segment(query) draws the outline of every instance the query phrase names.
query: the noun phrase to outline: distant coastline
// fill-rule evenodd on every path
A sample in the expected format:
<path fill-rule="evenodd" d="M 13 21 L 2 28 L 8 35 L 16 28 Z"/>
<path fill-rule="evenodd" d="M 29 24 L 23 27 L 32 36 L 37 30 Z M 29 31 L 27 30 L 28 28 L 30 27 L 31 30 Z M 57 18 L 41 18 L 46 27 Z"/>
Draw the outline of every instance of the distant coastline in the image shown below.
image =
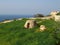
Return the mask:
<path fill-rule="evenodd" d="M 0 15 L 0 22 L 4 20 L 8 20 L 6 19 L 10 20 L 20 18 L 29 18 L 34 16 L 32 15 Z"/>

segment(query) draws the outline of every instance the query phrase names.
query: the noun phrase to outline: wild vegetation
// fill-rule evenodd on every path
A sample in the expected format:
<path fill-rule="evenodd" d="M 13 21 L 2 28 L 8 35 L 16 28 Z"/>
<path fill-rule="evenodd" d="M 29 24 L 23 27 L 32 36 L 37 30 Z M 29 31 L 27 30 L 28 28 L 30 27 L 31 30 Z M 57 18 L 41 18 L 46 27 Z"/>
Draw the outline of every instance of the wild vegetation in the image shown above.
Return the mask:
<path fill-rule="evenodd" d="M 42 14 L 35 14 L 34 17 L 44 17 L 44 15 Z"/>
<path fill-rule="evenodd" d="M 60 15 L 60 11 L 59 13 L 56 14 L 59 15 Z"/>
<path fill-rule="evenodd" d="M 58 22 L 53 21 L 55 20 L 49 19 L 51 20 L 46 20 L 36 19 L 37 23 L 38 21 L 38 26 L 34 27 L 36 28 L 28 29 L 24 28 L 24 25 L 26 21 L 27 20 L 29 19 L 23 19 L 19 21 L 14 20 L 13 22 L 12 22 L 4 24 L 0 24 L 0 45 L 58 45 L 60 42 L 60 23 Z M 39 26 L 42 25 L 42 24 L 46 26 L 47 29 L 45 31 L 41 32 L 39 31 L 38 33 L 37 30 L 39 30 Z"/>

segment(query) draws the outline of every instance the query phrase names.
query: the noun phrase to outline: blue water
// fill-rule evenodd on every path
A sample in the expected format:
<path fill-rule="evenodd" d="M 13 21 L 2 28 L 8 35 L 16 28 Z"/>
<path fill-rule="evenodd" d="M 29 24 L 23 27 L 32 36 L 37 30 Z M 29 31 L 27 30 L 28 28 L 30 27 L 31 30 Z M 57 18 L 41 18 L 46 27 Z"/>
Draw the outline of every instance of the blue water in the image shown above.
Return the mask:
<path fill-rule="evenodd" d="M 25 18 L 34 17 L 31 15 L 0 15 L 0 21 L 6 20 L 7 19 L 12 20 L 10 19 L 21 18 Z"/>

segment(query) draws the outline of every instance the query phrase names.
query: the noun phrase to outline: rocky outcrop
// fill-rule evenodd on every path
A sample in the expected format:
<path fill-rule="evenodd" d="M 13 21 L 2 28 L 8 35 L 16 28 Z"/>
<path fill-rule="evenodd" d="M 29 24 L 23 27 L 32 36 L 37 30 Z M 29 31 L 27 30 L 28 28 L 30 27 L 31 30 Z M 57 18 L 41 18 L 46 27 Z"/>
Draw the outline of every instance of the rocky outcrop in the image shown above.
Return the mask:
<path fill-rule="evenodd" d="M 60 15 L 56 15 L 55 17 L 55 21 L 60 21 Z"/>
<path fill-rule="evenodd" d="M 60 12 L 58 11 L 54 11 L 50 13 L 52 17 L 55 21 L 60 21 L 60 15 L 56 15 Z"/>

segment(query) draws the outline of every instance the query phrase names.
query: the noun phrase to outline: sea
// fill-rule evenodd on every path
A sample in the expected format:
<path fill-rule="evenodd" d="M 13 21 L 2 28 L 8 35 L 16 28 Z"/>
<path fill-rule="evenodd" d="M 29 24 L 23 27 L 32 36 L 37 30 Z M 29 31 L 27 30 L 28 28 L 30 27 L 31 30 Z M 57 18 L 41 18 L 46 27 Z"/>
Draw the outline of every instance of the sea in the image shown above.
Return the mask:
<path fill-rule="evenodd" d="M 29 18 L 34 16 L 32 15 L 0 15 L 0 22 L 4 20 L 10 20 L 20 18 Z"/>

